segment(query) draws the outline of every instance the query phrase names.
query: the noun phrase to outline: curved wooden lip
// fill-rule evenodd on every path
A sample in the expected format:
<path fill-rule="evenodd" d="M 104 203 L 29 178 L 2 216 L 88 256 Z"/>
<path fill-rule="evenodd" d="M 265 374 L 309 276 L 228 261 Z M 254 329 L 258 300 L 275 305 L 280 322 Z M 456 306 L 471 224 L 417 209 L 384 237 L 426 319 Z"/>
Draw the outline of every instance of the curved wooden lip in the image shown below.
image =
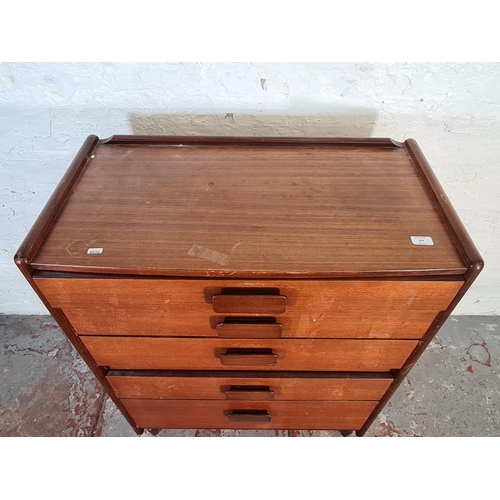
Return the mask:
<path fill-rule="evenodd" d="M 149 269 L 127 268 L 118 268 L 94 266 L 72 266 L 41 264 L 34 262 L 30 264 L 34 270 L 55 273 L 68 273 L 91 274 L 97 277 L 101 275 L 112 275 L 120 278 L 128 276 L 141 277 L 201 279 L 260 279 L 279 280 L 311 279 L 309 280 L 340 278 L 348 279 L 379 278 L 389 279 L 393 278 L 408 277 L 418 278 L 463 276 L 468 271 L 466 267 L 461 268 L 398 270 L 358 271 L 333 271 L 323 272 L 305 271 L 301 272 L 237 270 L 222 270 L 166 269 L 153 268 Z"/>
<path fill-rule="evenodd" d="M 56 218 L 70 191 L 71 190 L 99 142 L 99 137 L 90 134 L 84 142 L 59 183 L 28 233 L 21 244 L 14 257 L 14 261 L 23 272 L 26 272 L 26 267 L 38 250 L 52 224 Z"/>
<path fill-rule="evenodd" d="M 442 212 L 444 221 L 453 238 L 455 244 L 462 258 L 469 269 L 474 269 L 478 274 L 484 266 L 484 262 L 477 248 L 473 242 L 454 208 L 416 141 L 410 137 L 404 142 L 410 157 L 420 171 L 427 184 L 428 188 Z"/>
<path fill-rule="evenodd" d="M 251 145 L 274 146 L 280 145 L 295 146 L 305 145 L 318 146 L 324 145 L 341 146 L 395 147 L 404 147 L 404 144 L 389 138 L 369 138 L 337 137 L 277 137 L 227 136 L 175 136 L 167 135 L 163 136 L 157 135 L 113 135 L 105 139 L 100 139 L 99 144 L 148 145 L 181 145 L 185 144 L 194 145 Z"/>
<path fill-rule="evenodd" d="M 403 143 L 387 138 L 315 138 L 293 137 L 244 137 L 204 136 L 158 136 L 114 135 L 106 139 L 100 139 L 94 135 L 90 135 L 83 144 L 60 182 L 14 256 L 14 261 L 25 274 L 28 270 L 27 266 L 31 263 L 31 269 L 59 271 L 94 272 L 100 274 L 131 274 L 131 270 L 120 268 L 99 268 L 72 266 L 47 266 L 32 261 L 64 202 L 95 149 L 102 144 L 163 144 L 238 145 L 276 145 L 345 146 L 406 147 L 409 155 L 421 173 L 443 214 L 444 220 L 467 267 L 452 269 L 422 269 L 345 272 L 334 271 L 326 273 L 305 272 L 281 273 L 289 278 L 380 277 L 431 275 L 452 275 L 463 274 L 469 269 L 479 273 L 485 264 L 483 260 L 415 140 L 409 138 Z M 267 271 L 196 270 L 164 270 L 154 270 L 155 275 L 170 276 L 252 278 L 270 276 Z M 152 270 L 142 269 L 132 274 L 152 275 Z"/>

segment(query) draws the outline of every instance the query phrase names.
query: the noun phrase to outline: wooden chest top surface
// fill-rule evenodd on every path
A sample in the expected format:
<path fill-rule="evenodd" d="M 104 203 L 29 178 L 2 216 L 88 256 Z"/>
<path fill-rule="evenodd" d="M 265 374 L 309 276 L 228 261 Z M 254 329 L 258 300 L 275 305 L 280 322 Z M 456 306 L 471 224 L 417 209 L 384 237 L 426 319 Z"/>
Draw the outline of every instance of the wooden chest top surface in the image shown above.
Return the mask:
<path fill-rule="evenodd" d="M 466 267 L 457 249 L 435 197 L 405 146 L 342 144 L 241 144 L 236 143 L 192 144 L 142 144 L 112 142 L 97 144 L 31 262 L 37 269 L 141 271 L 145 274 L 200 276 L 272 276 L 327 277 L 345 273 L 444 271 L 459 274 L 464 272 Z M 431 236 L 434 246 L 413 245 L 410 236 Z M 102 253 L 88 254 L 89 248 L 102 249 Z"/>

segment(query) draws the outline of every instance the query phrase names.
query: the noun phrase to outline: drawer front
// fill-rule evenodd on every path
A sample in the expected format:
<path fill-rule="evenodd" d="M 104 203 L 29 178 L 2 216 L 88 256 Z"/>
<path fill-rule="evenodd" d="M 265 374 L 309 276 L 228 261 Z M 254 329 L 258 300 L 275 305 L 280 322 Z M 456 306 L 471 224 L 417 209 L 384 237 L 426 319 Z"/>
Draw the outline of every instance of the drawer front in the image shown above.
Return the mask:
<path fill-rule="evenodd" d="M 351 375 L 324 377 L 293 378 L 280 376 L 272 377 L 253 374 L 245 377 L 235 375 L 230 377 L 220 374 L 210 376 L 178 376 L 154 374 L 143 375 L 115 374 L 111 373 L 106 377 L 119 398 L 134 399 L 232 400 L 246 400 L 303 401 L 307 400 L 328 401 L 373 401 L 381 399 L 393 381 L 393 377 L 388 374 L 362 378 Z"/>
<path fill-rule="evenodd" d="M 288 402 L 278 401 L 274 402 L 204 401 L 124 399 L 123 403 L 139 427 L 144 428 L 190 428 L 194 429 L 199 428 L 278 429 L 359 430 L 378 403 L 377 401 L 364 401 L 358 402 L 342 401 L 334 402 L 316 401 Z"/>
<path fill-rule="evenodd" d="M 306 371 L 343 371 L 384 372 L 401 368 L 417 344 L 415 340 L 327 340 L 323 339 L 305 340 L 289 340 L 285 339 L 269 340 L 157 338 L 118 337 L 80 336 L 82 341 L 98 364 L 112 369 L 203 370 L 248 369 Z"/>
<path fill-rule="evenodd" d="M 61 309 L 77 333 L 88 335 L 185 336 L 266 338 L 287 337 L 308 338 L 393 338 L 418 339 L 422 337 L 440 310 L 445 310 L 463 283 L 456 281 L 353 281 L 345 280 L 329 281 L 299 280 L 273 281 L 148 279 L 38 278 L 34 280 L 52 306 Z"/>

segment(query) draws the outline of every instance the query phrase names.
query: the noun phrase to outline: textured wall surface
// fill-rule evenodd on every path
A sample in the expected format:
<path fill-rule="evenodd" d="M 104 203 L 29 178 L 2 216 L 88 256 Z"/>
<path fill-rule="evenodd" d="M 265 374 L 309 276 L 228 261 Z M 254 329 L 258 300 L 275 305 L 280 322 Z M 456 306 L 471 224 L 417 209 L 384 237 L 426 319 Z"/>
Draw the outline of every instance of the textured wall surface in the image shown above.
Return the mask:
<path fill-rule="evenodd" d="M 486 261 L 485 269 L 455 312 L 463 314 L 500 314 L 500 64 L 434 63 L 390 63 L 274 64 L 267 63 L 77 64 L 54 64 L 2 63 L 0 67 L 0 313 L 42 314 L 47 312 L 13 263 L 13 255 L 85 138 L 90 134 L 106 137 L 115 134 L 238 135 L 390 137 L 400 141 L 411 136 L 417 140 Z"/>

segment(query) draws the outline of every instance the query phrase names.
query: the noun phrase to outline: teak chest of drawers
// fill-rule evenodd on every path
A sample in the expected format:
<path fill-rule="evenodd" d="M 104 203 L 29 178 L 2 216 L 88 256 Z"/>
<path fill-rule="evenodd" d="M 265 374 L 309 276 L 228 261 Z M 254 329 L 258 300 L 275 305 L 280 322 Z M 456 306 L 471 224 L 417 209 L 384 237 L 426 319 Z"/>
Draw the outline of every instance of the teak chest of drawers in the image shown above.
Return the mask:
<path fill-rule="evenodd" d="M 92 135 L 85 142 L 14 258 L 29 282 L 134 429 L 187 428 L 324 429 L 364 434 L 481 270 L 483 261 L 414 140 L 400 144 L 388 139 L 330 139 L 115 136 L 103 141 Z"/>

